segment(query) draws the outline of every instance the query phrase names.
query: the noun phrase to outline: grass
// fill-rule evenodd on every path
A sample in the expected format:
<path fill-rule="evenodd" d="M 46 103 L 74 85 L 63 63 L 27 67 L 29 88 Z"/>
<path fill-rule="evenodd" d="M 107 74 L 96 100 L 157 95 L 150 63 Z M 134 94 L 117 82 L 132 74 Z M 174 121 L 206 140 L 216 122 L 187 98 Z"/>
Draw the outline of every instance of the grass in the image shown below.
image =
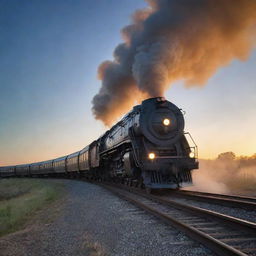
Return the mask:
<path fill-rule="evenodd" d="M 96 242 L 92 240 L 88 233 L 84 237 L 84 243 L 82 245 L 83 250 L 86 250 L 87 253 L 86 254 L 90 256 L 106 256 L 105 250 L 104 249 L 100 243 L 96 241 Z"/>
<path fill-rule="evenodd" d="M 46 180 L 28 179 L 5 179 L 0 181 L 0 236 L 2 236 L 15 231 L 23 227 L 25 223 L 31 219 L 36 213 L 36 212 L 45 207 L 60 197 L 63 188 L 61 184 L 57 182 L 51 182 Z"/>

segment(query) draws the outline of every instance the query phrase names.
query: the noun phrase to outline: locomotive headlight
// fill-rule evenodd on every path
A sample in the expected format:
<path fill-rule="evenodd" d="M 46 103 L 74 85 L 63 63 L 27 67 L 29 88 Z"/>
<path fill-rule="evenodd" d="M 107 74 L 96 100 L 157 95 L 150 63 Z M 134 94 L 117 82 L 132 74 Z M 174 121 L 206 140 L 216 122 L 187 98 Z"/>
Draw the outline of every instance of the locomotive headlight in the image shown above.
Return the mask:
<path fill-rule="evenodd" d="M 166 118 L 163 120 L 163 124 L 166 126 L 169 126 L 170 124 L 170 119 Z"/>
<path fill-rule="evenodd" d="M 195 156 L 194 152 L 190 152 L 189 155 L 190 158 L 194 158 Z"/>
<path fill-rule="evenodd" d="M 149 159 L 151 160 L 155 159 L 155 153 L 149 153 L 148 156 Z"/>

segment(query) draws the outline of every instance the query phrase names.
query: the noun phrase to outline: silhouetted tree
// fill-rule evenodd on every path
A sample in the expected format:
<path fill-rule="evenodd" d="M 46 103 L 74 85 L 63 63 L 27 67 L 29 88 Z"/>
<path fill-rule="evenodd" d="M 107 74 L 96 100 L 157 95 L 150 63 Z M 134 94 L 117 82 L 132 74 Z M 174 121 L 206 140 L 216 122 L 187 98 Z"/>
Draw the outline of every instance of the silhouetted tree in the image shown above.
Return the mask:
<path fill-rule="evenodd" d="M 220 154 L 219 154 L 217 158 L 219 160 L 228 160 L 230 161 L 235 160 L 236 156 L 235 157 L 235 153 L 231 152 L 224 152 Z"/>

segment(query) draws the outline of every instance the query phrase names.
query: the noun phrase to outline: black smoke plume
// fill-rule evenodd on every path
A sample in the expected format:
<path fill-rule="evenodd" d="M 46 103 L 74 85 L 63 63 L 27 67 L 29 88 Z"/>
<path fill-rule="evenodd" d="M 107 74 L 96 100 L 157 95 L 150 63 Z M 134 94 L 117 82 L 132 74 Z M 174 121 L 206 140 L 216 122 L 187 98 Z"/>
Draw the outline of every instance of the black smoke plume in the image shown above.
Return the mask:
<path fill-rule="evenodd" d="M 125 27 L 121 31 L 124 42 L 117 46 L 114 52 L 114 61 L 104 61 L 98 68 L 98 76 L 102 83 L 99 93 L 93 98 L 93 111 L 95 118 L 103 121 L 108 126 L 133 106 L 135 102 L 147 97 L 162 96 L 175 80 L 183 80 L 186 86 L 203 86 L 211 76 L 221 67 L 229 64 L 233 59 L 246 60 L 255 45 L 256 37 L 256 0 L 147 0 L 149 6 L 145 9 L 136 11 L 132 17 L 132 24 Z"/>

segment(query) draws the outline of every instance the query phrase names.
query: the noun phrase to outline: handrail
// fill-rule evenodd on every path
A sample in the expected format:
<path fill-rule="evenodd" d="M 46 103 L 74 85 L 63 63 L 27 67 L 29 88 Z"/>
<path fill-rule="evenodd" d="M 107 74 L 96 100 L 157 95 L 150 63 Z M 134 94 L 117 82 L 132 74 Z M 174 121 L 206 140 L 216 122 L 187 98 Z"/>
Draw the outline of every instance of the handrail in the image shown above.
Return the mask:
<path fill-rule="evenodd" d="M 189 147 L 190 149 L 193 148 L 194 149 L 195 157 L 196 158 L 198 159 L 198 147 L 194 140 L 189 132 L 184 132 L 184 135 L 188 135 L 193 143 L 195 145 L 193 146 L 188 145 L 191 147 Z"/>

